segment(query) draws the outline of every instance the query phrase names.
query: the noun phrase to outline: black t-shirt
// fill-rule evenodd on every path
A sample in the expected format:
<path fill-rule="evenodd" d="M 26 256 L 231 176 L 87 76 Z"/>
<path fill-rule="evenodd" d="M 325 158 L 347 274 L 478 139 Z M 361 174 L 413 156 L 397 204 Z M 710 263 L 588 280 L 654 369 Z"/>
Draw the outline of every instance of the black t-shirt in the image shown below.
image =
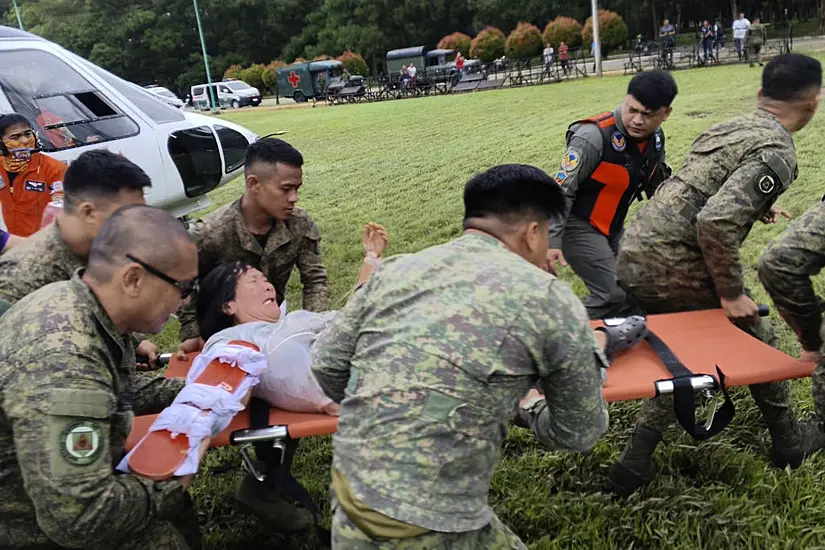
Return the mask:
<path fill-rule="evenodd" d="M 269 237 L 269 234 L 254 234 L 253 232 L 253 235 L 263 250 L 265 248 Z"/>

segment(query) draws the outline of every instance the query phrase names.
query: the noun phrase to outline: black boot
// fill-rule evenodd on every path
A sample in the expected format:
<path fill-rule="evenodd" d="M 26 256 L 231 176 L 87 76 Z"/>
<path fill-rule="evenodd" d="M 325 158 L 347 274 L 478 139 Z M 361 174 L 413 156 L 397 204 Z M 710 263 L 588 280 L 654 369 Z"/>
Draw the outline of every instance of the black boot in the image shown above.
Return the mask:
<path fill-rule="evenodd" d="M 652 457 L 658 444 L 662 438 L 662 433 L 657 430 L 638 425 L 633 432 L 617 462 L 611 468 L 608 475 L 609 490 L 621 497 L 627 497 L 638 489 L 650 483 L 655 478 L 655 468 Z"/>
<path fill-rule="evenodd" d="M 821 449 L 825 448 L 825 434 L 819 421 L 813 418 L 800 423 L 795 416 L 791 400 L 790 385 L 786 382 L 779 382 L 750 386 L 751 392 L 761 412 L 769 430 L 772 442 L 771 458 L 774 465 L 780 468 L 789 466 L 793 469 L 798 468 L 806 458 Z"/>

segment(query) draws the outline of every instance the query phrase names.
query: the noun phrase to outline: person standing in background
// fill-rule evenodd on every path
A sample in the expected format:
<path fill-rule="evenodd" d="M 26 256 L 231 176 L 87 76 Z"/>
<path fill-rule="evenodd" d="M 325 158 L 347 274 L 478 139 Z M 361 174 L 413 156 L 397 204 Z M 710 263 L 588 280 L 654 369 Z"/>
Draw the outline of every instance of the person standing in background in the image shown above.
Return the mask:
<path fill-rule="evenodd" d="M 745 18 L 744 13 L 740 13 L 738 19 L 734 21 L 732 26 L 733 30 L 733 35 L 735 48 L 740 61 L 742 60 L 743 49 L 743 45 L 747 30 L 750 26 L 750 21 Z M 744 53 L 747 57 L 747 52 Z"/>

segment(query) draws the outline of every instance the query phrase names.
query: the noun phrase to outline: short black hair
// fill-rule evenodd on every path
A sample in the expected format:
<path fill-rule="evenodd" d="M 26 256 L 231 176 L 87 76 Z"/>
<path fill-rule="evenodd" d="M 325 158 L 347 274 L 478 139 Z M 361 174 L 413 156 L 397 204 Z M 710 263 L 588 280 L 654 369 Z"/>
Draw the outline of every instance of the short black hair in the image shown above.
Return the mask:
<path fill-rule="evenodd" d="M 284 140 L 273 138 L 264 138 L 256 141 L 250 145 L 247 149 L 245 157 L 245 170 L 247 170 L 254 164 L 258 162 L 262 162 L 273 165 L 279 162 L 284 163 L 299 168 L 303 166 L 304 160 L 302 154 L 295 148 Z"/>
<path fill-rule="evenodd" d="M 633 77 L 630 82 L 627 89 L 627 94 L 632 96 L 648 109 L 655 111 L 663 107 L 670 107 L 678 93 L 678 87 L 674 79 L 669 72 L 661 70 L 652 70 L 654 71 L 643 72 Z"/>
<path fill-rule="evenodd" d="M 241 261 L 222 263 L 210 271 L 201 282 L 196 303 L 196 317 L 201 337 L 206 341 L 215 334 L 234 325 L 234 319 L 224 311 L 224 305 L 234 300 L 236 295 L 237 283 L 246 271 L 254 267 Z"/>
<path fill-rule="evenodd" d="M 101 282 L 109 281 L 114 267 L 130 262 L 125 254 L 130 254 L 162 271 L 174 268 L 180 261 L 180 243 L 194 243 L 192 236 L 188 233 L 183 223 L 162 209 L 146 205 L 125 205 L 118 208 L 103 225 L 91 246 L 87 267 L 88 275 Z"/>
<path fill-rule="evenodd" d="M 762 92 L 764 97 L 779 101 L 787 101 L 796 99 L 813 87 L 822 87 L 822 68 L 819 61 L 811 57 L 802 54 L 786 53 L 773 58 L 765 67 L 762 73 Z"/>
<path fill-rule="evenodd" d="M 77 159 L 70 163 L 64 175 L 63 183 L 64 193 L 64 206 L 68 212 L 72 212 L 77 205 L 86 200 L 106 200 L 112 198 L 125 189 L 138 191 L 151 186 L 151 180 L 144 170 L 124 156 L 112 152 L 104 149 L 97 149 L 82 153 Z"/>
<path fill-rule="evenodd" d="M 465 210 L 464 219 L 466 229 L 468 218 L 498 218 L 508 222 L 545 221 L 551 217 L 563 213 L 565 206 L 565 198 L 560 186 L 542 170 L 533 166 L 518 164 L 508 164 L 496 166 L 476 175 L 466 184 L 463 197 Z"/>
<path fill-rule="evenodd" d="M 24 116 L 17 113 L 0 114 L 0 137 L 3 136 L 10 127 L 20 124 L 23 124 L 33 130 L 33 124 Z"/>

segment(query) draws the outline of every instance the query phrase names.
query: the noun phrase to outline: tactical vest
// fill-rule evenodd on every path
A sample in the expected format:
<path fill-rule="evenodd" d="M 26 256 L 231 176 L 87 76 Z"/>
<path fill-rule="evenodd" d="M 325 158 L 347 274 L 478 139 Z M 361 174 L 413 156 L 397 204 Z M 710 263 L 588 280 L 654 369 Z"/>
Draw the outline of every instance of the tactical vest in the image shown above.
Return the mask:
<path fill-rule="evenodd" d="M 613 112 L 608 112 L 571 124 L 566 137 L 568 144 L 574 132 L 571 128 L 577 124 L 592 123 L 599 125 L 603 140 L 602 159 L 588 179 L 579 182 L 577 194 L 571 209 L 572 213 L 590 222 L 598 231 L 607 236 L 616 235 L 622 228 L 630 205 L 635 198 L 640 196 L 644 184 L 652 179 L 663 156 L 665 138 L 660 129 L 651 135 L 643 154 L 639 149 L 635 141 L 618 130 Z"/>

